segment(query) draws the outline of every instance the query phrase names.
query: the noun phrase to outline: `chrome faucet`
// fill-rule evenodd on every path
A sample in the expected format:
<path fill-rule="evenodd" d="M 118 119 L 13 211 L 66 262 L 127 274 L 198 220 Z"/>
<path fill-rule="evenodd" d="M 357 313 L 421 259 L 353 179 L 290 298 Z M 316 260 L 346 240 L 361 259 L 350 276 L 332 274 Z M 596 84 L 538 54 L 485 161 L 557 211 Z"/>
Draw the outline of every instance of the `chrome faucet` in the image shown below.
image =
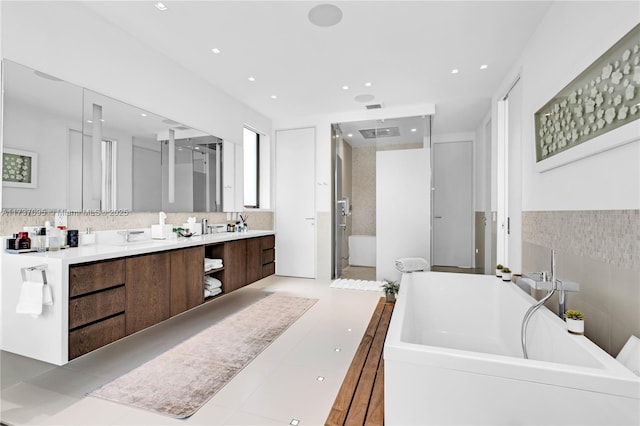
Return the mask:
<path fill-rule="evenodd" d="M 140 230 L 126 230 L 124 231 L 120 231 L 119 234 L 124 235 L 125 243 L 132 241 L 131 236 L 134 235 L 144 234 L 144 231 Z"/>
<path fill-rule="evenodd" d="M 556 252 L 553 248 L 551 251 L 551 272 L 528 273 L 522 274 L 525 281 L 533 288 L 537 290 L 542 289 L 546 289 L 547 293 L 542 299 L 528 309 L 523 319 L 521 330 L 521 341 L 524 359 L 528 359 L 526 344 L 526 334 L 528 322 L 537 309 L 541 307 L 545 302 L 551 298 L 557 290 L 559 297 L 558 316 L 565 321 L 564 315 L 566 312 L 566 291 L 579 291 L 579 284 L 568 281 L 562 281 L 558 279 L 557 272 Z"/>

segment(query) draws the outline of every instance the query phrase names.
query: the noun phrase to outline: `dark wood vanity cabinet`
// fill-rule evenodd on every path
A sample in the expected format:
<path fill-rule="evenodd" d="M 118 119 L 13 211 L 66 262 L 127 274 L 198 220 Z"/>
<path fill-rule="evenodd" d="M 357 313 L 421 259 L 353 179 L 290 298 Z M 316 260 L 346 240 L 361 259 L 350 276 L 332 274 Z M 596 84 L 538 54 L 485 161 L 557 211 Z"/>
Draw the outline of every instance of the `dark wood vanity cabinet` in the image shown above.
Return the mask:
<path fill-rule="evenodd" d="M 261 255 L 262 261 L 262 278 L 275 274 L 275 235 L 269 235 L 260 238 L 261 242 L 262 251 Z"/>
<path fill-rule="evenodd" d="M 178 250 L 171 252 L 171 307 L 171 317 L 204 303 L 204 284 L 203 280 L 204 262 L 204 245 L 195 247 Z"/>
<path fill-rule="evenodd" d="M 246 252 L 247 266 L 247 285 L 275 273 L 275 237 L 272 235 L 267 236 L 252 238 L 247 240 L 247 248 Z"/>
<path fill-rule="evenodd" d="M 127 335 L 134 333 L 169 318 L 171 314 L 171 283 L 170 279 L 171 267 L 171 251 L 130 257 L 126 259 L 126 331 Z"/>
<path fill-rule="evenodd" d="M 69 316 L 68 359 L 70 360 L 126 336 L 125 319 L 126 300 L 125 287 L 125 259 L 118 259 L 71 266 L 69 270 Z"/>
<path fill-rule="evenodd" d="M 247 261 L 246 256 L 247 240 L 240 240 L 225 242 L 224 247 L 224 261 L 225 269 L 223 285 L 223 293 L 227 294 L 232 291 L 236 290 L 246 285 L 247 273 L 246 269 Z"/>
<path fill-rule="evenodd" d="M 70 360 L 200 305 L 204 302 L 204 256 L 223 259 L 224 267 L 208 272 L 222 281 L 223 295 L 275 273 L 274 249 L 275 236 L 269 235 L 187 248 L 69 266 L 69 332 L 68 359 Z"/>

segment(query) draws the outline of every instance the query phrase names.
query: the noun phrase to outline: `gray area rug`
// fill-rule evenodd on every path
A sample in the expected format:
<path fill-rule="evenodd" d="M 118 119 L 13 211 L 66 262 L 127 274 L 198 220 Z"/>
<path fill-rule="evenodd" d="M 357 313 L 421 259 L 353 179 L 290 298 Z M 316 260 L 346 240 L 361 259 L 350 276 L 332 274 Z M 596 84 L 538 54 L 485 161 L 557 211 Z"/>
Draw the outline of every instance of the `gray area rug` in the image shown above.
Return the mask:
<path fill-rule="evenodd" d="M 268 296 L 201 332 L 155 358 L 96 390 L 89 395 L 152 411 L 175 418 L 185 418 L 192 415 L 239 372 L 313 305 L 318 300 L 275 294 Z"/>

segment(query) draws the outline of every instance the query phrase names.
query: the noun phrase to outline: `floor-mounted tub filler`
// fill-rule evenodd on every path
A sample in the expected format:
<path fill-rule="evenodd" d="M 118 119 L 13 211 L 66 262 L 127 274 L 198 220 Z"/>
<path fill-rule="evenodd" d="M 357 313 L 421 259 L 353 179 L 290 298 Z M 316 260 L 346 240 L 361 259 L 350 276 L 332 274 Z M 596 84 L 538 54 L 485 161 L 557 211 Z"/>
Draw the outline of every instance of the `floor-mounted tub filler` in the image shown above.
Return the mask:
<path fill-rule="evenodd" d="M 595 425 L 640 424 L 640 378 L 585 337 L 568 333 L 565 322 L 543 306 L 529 320 L 527 342 L 529 360 L 523 358 L 521 343 L 521 323 L 527 309 L 537 301 L 512 283 L 506 283 L 492 276 L 430 272 L 403 274 L 399 294 L 384 347 L 385 385 L 385 423 L 390 425 L 463 424 Z"/>

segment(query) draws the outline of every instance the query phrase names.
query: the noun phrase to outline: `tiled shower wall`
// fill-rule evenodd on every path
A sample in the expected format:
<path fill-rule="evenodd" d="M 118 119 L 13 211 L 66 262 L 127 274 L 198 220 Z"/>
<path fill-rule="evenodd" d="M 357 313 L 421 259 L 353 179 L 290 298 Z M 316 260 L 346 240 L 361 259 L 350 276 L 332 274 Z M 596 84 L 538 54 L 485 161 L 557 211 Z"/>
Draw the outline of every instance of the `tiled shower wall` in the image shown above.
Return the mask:
<path fill-rule="evenodd" d="M 359 147 L 353 148 L 352 161 L 352 224 L 352 235 L 376 235 L 376 147 Z"/>
<path fill-rule="evenodd" d="M 115 215 L 106 213 L 69 215 L 67 219 L 68 229 L 77 229 L 83 232 L 88 226 L 94 231 L 136 228 L 148 228 L 153 224 L 157 224 L 159 219 L 158 213 L 126 213 L 121 215 Z M 19 231 L 24 226 L 42 226 L 47 219 L 54 224 L 54 212 L 40 215 L 32 214 L 20 214 L 11 210 L 4 210 L 0 219 L 0 236 L 7 236 Z M 208 219 L 209 224 L 225 224 L 233 221 L 227 219 L 227 213 L 186 213 L 167 213 L 166 223 L 176 226 L 180 226 L 187 221 L 188 217 L 195 217 L 199 223 L 204 217 Z M 274 230 L 273 212 L 267 211 L 246 211 L 243 216 L 249 215 L 247 222 L 250 230 Z"/>
<path fill-rule="evenodd" d="M 523 271 L 535 271 L 550 270 L 550 249 L 556 248 L 558 277 L 580 283 L 580 292 L 568 293 L 567 309 L 580 309 L 585 315 L 585 335 L 610 354 L 615 357 L 631 335 L 640 336 L 640 210 L 607 210 L 603 211 L 548 211 L 522 212 L 522 257 Z M 546 305 L 557 313 L 557 296 Z"/>

